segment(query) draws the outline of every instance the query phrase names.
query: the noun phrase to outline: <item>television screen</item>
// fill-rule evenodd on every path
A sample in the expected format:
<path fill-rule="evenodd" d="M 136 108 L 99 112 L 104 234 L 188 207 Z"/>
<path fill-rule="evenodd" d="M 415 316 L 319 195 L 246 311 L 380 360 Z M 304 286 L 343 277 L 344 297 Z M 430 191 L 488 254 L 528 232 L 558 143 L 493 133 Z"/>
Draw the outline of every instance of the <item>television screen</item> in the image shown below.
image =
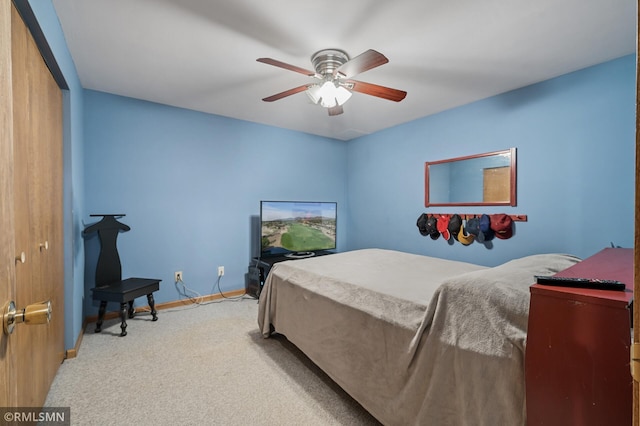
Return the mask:
<path fill-rule="evenodd" d="M 301 257 L 313 255 L 314 251 L 336 249 L 337 202 L 262 201 L 261 201 L 260 215 L 261 241 L 261 255 L 270 255 L 292 254 Z"/>

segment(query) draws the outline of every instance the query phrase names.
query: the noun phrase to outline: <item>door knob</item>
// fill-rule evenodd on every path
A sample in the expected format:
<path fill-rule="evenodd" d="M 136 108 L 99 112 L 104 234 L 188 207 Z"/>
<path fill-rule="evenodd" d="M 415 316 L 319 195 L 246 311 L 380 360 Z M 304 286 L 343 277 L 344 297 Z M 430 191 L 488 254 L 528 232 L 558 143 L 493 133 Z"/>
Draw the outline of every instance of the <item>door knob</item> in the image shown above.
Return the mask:
<path fill-rule="evenodd" d="M 26 256 L 25 252 L 21 252 L 20 255 L 16 256 L 15 261 L 16 259 L 16 263 L 19 262 L 23 264 L 26 262 Z"/>
<path fill-rule="evenodd" d="M 32 304 L 23 309 L 17 310 L 13 301 L 6 303 L 2 311 L 3 328 L 5 335 L 11 335 L 16 324 L 20 323 L 24 323 L 28 325 L 49 323 L 51 316 L 51 305 L 50 301 Z"/>
<path fill-rule="evenodd" d="M 49 245 L 48 240 L 47 240 L 42 243 L 39 244 L 39 248 L 41 252 L 43 250 L 47 250 L 49 249 Z"/>

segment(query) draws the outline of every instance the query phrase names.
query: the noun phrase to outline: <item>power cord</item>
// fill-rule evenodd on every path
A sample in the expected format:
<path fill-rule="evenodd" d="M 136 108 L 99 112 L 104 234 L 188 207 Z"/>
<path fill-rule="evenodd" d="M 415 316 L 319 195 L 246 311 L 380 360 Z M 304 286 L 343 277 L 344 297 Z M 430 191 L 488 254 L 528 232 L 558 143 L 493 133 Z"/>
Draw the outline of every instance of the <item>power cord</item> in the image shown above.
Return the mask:
<path fill-rule="evenodd" d="M 205 302 L 204 297 L 196 291 L 189 288 L 181 278 L 174 283 L 179 294 L 192 302 L 192 304 L 179 307 L 161 310 L 164 313 L 180 311 L 186 309 L 190 309 L 206 305 L 228 301 L 237 301 L 251 297 L 245 294 L 238 296 L 228 297 L 230 296 L 225 296 L 220 287 L 221 276 L 218 276 L 211 293 L 213 294 L 217 286 L 218 292 L 222 298 Z M 136 313 L 150 313 L 150 308 L 136 310 Z"/>
<path fill-rule="evenodd" d="M 225 296 L 221 289 L 220 284 L 220 283 L 222 276 L 218 276 L 214 285 L 214 287 L 212 290 L 212 295 L 216 287 L 218 288 L 218 292 L 222 298 L 217 301 L 213 300 L 206 303 L 206 304 L 213 303 L 218 303 L 221 301 L 226 301 L 224 300 L 233 301 L 244 299 L 246 295 L 244 294 L 239 296 L 235 296 L 231 297 Z"/>
<path fill-rule="evenodd" d="M 198 305 L 202 304 L 203 296 L 197 292 L 188 288 L 182 278 L 179 278 L 175 283 L 177 289 L 179 294 L 184 297 L 188 298 L 191 302 Z M 182 293 L 178 285 L 178 284 L 182 284 Z M 189 295 L 191 294 L 196 296 Z"/>

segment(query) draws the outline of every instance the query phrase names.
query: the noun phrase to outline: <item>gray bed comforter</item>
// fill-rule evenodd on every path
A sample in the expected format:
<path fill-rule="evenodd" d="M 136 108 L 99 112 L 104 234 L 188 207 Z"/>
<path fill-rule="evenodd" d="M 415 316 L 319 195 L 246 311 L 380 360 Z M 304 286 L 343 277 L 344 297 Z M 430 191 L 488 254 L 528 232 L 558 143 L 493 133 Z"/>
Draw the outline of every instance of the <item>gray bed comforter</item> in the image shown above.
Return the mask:
<path fill-rule="evenodd" d="M 258 324 L 265 338 L 274 331 L 284 335 L 376 418 L 386 425 L 522 425 L 526 423 L 525 412 L 524 359 L 529 301 L 529 287 L 534 281 L 534 275 L 552 275 L 580 261 L 577 257 L 561 254 L 540 254 L 517 259 L 493 268 L 382 249 L 365 249 L 314 258 L 277 263 L 271 270 L 260 297 Z"/>

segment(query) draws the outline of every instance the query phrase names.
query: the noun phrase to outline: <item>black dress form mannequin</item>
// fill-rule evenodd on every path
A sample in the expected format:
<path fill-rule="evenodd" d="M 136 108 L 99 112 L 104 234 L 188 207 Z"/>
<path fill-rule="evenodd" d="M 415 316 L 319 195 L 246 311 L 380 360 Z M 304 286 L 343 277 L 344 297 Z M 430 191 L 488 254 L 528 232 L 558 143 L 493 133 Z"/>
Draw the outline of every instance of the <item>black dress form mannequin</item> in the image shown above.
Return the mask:
<path fill-rule="evenodd" d="M 84 231 L 85 234 L 91 233 L 97 231 L 100 238 L 101 248 L 97 263 L 96 272 L 96 287 L 98 287 L 122 280 L 122 274 L 121 265 L 116 242 L 119 232 L 125 232 L 130 230 L 130 227 L 116 220 L 116 217 L 121 217 L 125 216 L 124 214 L 114 215 L 90 215 L 93 216 L 104 216 L 101 221 L 88 227 Z"/>

